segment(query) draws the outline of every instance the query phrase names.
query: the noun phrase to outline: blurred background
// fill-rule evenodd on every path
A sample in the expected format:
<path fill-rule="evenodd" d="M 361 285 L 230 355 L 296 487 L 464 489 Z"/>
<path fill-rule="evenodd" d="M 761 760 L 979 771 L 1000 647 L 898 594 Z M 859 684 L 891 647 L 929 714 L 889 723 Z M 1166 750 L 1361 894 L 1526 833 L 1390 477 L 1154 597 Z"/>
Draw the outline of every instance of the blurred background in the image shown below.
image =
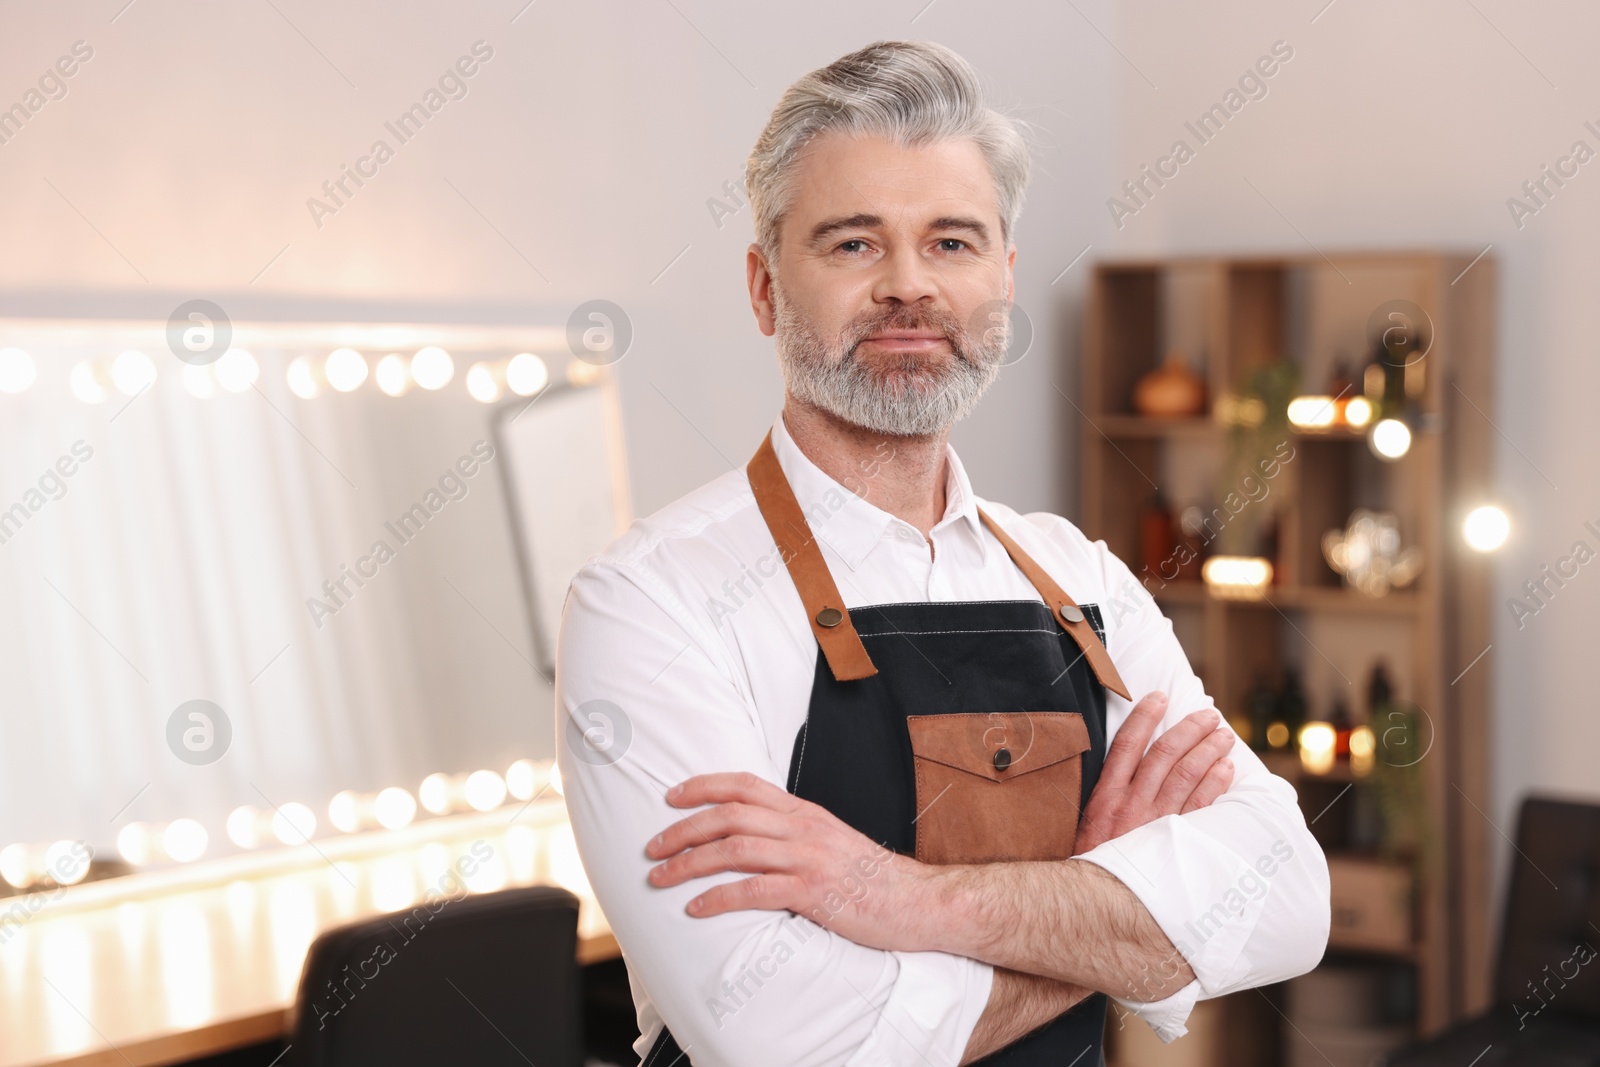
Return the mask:
<path fill-rule="evenodd" d="M 1187 538 L 1210 556 L 1203 518 L 1224 503 L 1228 465 L 1281 425 L 1304 457 L 1218 567 L 1158 595 L 1222 709 L 1328 819 L 1330 854 L 1348 855 L 1353 930 L 1319 992 L 1273 990 L 1240 1016 L 1198 1014 L 1184 1043 L 1112 1034 L 1124 1062 L 1298 1062 L 1294 1033 L 1371 1029 L 1357 1057 L 1447 1029 L 1522 989 L 1496 970 L 1529 793 L 1593 799 L 1599 731 L 1588 681 L 1600 607 L 1579 541 L 1600 550 L 1593 299 L 1600 203 L 1600 80 L 1588 55 L 1600 13 L 1573 2 L 1018 3 L 737 4 L 708 0 L 426 4 L 114 1 L 72 5 L 0 2 L 0 851 L 0 974 L 14 1025 L 0 1030 L 0 1063 L 149 1062 L 280 1049 L 308 942 L 331 924 L 420 900 L 486 819 L 500 836 L 475 892 L 534 883 L 585 891 L 552 781 L 551 635 L 569 573 L 622 526 L 746 460 L 781 403 L 781 379 L 744 291 L 745 157 L 782 90 L 797 77 L 875 39 L 926 38 L 954 46 L 982 72 L 996 108 L 1026 123 L 1034 170 L 1018 232 L 1015 312 L 1030 339 L 953 441 L 983 497 L 1067 516 L 1152 571 Z M 1424 770 L 1372 786 L 1360 746 L 1386 746 L 1379 716 L 1399 707 Z M 275 962 L 250 995 L 225 992 L 235 933 Z M 202 957 L 224 961 L 131 1000 L 115 978 Z M 206 896 L 252 878 L 302 886 L 283 908 Z M 406 850 L 419 857 L 390 882 L 342 877 Z M 615 959 L 590 901 L 582 963 Z M 1337 565 L 1343 551 L 1376 552 L 1387 580 Z M 1303 1062 L 1352 1062 L 1328 1035 Z M 1387 417 L 1406 432 L 1399 453 L 1374 430 Z M 1250 1032 L 1247 1052 L 1216 1035 Z"/>

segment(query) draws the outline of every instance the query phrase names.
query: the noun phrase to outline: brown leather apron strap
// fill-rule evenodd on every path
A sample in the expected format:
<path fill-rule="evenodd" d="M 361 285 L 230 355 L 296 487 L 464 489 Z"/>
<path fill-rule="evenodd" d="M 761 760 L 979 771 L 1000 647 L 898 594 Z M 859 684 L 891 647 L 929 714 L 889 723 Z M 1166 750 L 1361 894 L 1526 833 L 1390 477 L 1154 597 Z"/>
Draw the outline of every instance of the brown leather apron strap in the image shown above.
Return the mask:
<path fill-rule="evenodd" d="M 746 468 L 756 502 L 803 602 L 813 632 L 836 680 L 845 681 L 873 676 L 877 672 L 855 628 L 798 501 L 774 452 L 770 430 Z M 1039 593 L 1055 619 L 1072 636 L 1102 686 L 1126 699 L 1132 699 L 1104 646 L 1075 602 L 982 508 L 977 509 L 981 519 Z"/>
<path fill-rule="evenodd" d="M 1128 700 L 1132 699 L 1109 655 L 1082 611 L 1065 591 L 980 507 L 977 511 L 982 521 L 1002 544 L 1013 561 L 1036 588 L 1057 621 L 1072 636 L 1102 686 Z"/>
<path fill-rule="evenodd" d="M 770 431 L 746 468 L 755 499 L 800 595 L 813 632 L 836 680 L 857 680 L 878 673 L 851 620 L 841 596 L 773 448 Z"/>

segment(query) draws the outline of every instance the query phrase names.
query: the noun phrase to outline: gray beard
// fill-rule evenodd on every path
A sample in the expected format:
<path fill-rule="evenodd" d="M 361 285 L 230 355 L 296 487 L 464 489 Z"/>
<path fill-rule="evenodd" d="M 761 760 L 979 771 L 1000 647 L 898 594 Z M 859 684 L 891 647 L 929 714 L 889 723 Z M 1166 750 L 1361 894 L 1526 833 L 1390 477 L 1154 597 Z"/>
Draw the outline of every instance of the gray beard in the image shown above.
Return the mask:
<path fill-rule="evenodd" d="M 1009 329 L 984 329 L 975 338 L 943 311 L 924 312 L 900 304 L 897 310 L 869 321 L 850 324 L 835 343 L 817 333 L 809 319 L 782 297 L 775 279 L 772 285 L 777 353 L 788 393 L 844 421 L 884 435 L 908 437 L 938 434 L 969 414 L 997 376 L 1009 342 Z M 872 366 L 857 358 L 857 346 L 870 334 L 892 328 L 937 330 L 944 333 L 954 357 L 939 367 L 915 354 L 884 356 Z"/>

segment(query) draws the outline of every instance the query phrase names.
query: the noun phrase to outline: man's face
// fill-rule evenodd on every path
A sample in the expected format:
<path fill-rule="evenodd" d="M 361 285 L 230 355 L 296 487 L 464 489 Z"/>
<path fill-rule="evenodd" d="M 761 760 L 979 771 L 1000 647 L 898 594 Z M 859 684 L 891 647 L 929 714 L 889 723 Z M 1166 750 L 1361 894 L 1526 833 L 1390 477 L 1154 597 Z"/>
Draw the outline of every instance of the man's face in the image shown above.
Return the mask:
<path fill-rule="evenodd" d="M 976 144 L 958 139 L 908 150 L 884 138 L 828 133 L 814 139 L 798 168 L 796 198 L 782 223 L 777 263 L 769 268 L 754 245 L 747 260 L 752 299 L 762 332 L 774 335 L 789 392 L 847 421 L 879 432 L 903 436 L 936 433 L 968 413 L 997 374 L 1005 349 L 1005 311 L 1011 303 L 1013 250 L 1003 248 L 994 180 Z"/>

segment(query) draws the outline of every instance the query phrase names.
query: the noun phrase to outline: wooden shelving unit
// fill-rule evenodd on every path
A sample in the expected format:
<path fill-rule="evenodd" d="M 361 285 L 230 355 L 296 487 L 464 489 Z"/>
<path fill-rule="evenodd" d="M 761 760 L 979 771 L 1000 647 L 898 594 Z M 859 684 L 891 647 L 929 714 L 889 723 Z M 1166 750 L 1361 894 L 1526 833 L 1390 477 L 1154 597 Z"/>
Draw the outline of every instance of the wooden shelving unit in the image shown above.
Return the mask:
<path fill-rule="evenodd" d="M 1325 719 L 1335 698 L 1343 698 L 1359 723 L 1365 715 L 1367 675 L 1374 661 L 1385 660 L 1399 697 L 1420 709 L 1432 736 L 1420 768 L 1434 847 L 1405 865 L 1414 900 L 1411 943 L 1381 951 L 1339 943 L 1338 922 L 1330 955 L 1346 951 L 1396 960 L 1415 968 L 1417 1034 L 1426 1036 L 1488 1005 L 1492 937 L 1487 810 L 1487 704 L 1494 656 L 1489 652 L 1492 605 L 1487 559 L 1464 545 L 1461 520 L 1491 489 L 1494 262 L 1448 253 L 1377 253 L 1246 258 L 1192 258 L 1102 263 L 1095 270 L 1085 310 L 1079 413 L 1079 524 L 1141 574 L 1139 518 L 1158 486 L 1174 513 L 1215 493 L 1230 447 L 1230 430 L 1211 415 L 1160 420 L 1134 413 L 1134 384 L 1177 348 L 1206 381 L 1209 401 L 1244 392 L 1252 372 L 1287 359 L 1301 369 L 1301 393 L 1322 394 L 1340 356 L 1355 379 L 1372 356 L 1368 319 L 1386 301 L 1409 300 L 1432 322 L 1410 452 L 1396 462 L 1379 461 L 1358 431 L 1287 431 L 1294 453 L 1257 504 L 1277 514 L 1276 578 L 1261 600 L 1219 599 L 1198 580 L 1146 581 L 1221 711 L 1240 716 L 1255 680 L 1293 665 L 1304 681 L 1312 719 Z M 1321 536 L 1363 505 L 1397 513 L 1404 542 L 1422 547 L 1421 576 L 1409 587 L 1375 600 L 1347 587 L 1322 558 Z M 1344 763 L 1324 777 L 1304 774 L 1293 754 L 1271 753 L 1270 766 L 1295 783 L 1309 821 L 1364 787 Z M 1335 879 L 1371 876 L 1371 857 L 1354 854 L 1331 839 L 1325 843 Z M 1278 1063 L 1278 1045 L 1269 1037 L 1255 1043 L 1230 1039 L 1225 1063 Z M 1277 1027 L 1279 1015 L 1261 1010 L 1267 991 L 1226 999 L 1254 998 L 1248 1025 Z"/>

